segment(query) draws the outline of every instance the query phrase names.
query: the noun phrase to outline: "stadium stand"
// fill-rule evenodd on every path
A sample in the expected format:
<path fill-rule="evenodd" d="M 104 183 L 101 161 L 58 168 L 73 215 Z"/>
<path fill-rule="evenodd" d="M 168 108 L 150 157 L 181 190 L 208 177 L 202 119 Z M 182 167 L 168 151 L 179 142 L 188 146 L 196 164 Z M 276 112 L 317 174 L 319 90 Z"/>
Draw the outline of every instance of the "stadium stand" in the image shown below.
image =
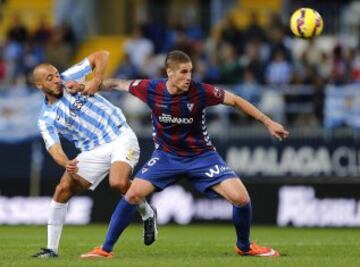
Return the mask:
<path fill-rule="evenodd" d="M 360 24 L 358 20 L 346 17 L 334 10 L 350 10 L 355 15 L 360 9 L 356 1 L 343 1 L 342 3 L 318 1 L 315 6 L 321 13 L 325 5 L 329 7 L 323 14 L 325 19 L 331 16 L 331 20 L 326 20 L 325 34 L 312 41 L 296 39 L 290 35 L 287 24 L 285 8 L 281 0 L 261 1 L 234 0 L 232 7 L 226 0 L 223 5 L 231 8 L 223 8 L 221 20 L 216 22 L 207 21 L 209 28 L 198 22 L 208 15 L 209 11 L 200 14 L 201 18 L 193 12 L 189 12 L 183 17 L 169 13 L 169 19 L 164 18 L 165 14 L 158 10 L 163 16 L 153 17 L 141 15 L 144 11 L 135 10 L 128 13 L 137 14 L 130 25 L 128 32 L 121 35 L 102 35 L 78 36 L 79 29 L 75 29 L 71 21 L 58 21 L 59 14 L 53 14 L 53 10 L 66 10 L 72 1 L 50 1 L 40 0 L 33 3 L 23 0 L 9 0 L 3 2 L 0 31 L 0 77 L 1 91 L 13 91 L 17 88 L 31 87 L 30 70 L 38 63 L 47 61 L 56 65 L 60 70 L 77 61 L 90 52 L 101 48 L 109 50 L 112 54 L 107 75 L 129 79 L 151 77 L 164 77 L 162 66 L 165 53 L 173 49 L 182 49 L 191 55 L 195 65 L 194 80 L 218 84 L 230 89 L 258 105 L 271 116 L 290 125 L 301 125 L 322 126 L 328 108 L 324 108 L 327 84 L 339 86 L 360 83 L 359 33 L 355 31 Z M 241 115 L 229 113 L 230 120 L 239 121 L 247 121 Z M 296 2 L 289 1 L 287 9 L 296 8 Z M 339 31 L 346 33 L 346 38 L 339 38 Z M 139 9 L 147 7 L 138 3 L 134 7 Z M 179 3 L 174 6 L 178 8 L 183 5 Z M 329 124 L 325 125 L 347 125 L 345 124 Z"/>

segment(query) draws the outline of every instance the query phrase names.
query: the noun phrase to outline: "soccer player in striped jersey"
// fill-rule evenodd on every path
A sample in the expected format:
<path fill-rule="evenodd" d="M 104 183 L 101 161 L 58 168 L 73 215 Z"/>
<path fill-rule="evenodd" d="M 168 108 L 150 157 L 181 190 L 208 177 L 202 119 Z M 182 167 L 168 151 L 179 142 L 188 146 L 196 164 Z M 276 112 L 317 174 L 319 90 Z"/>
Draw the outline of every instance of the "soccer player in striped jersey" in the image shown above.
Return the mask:
<path fill-rule="evenodd" d="M 65 221 L 68 202 L 71 197 L 87 189 L 94 190 L 103 179 L 109 174 L 109 182 L 111 187 L 120 191 L 125 194 L 130 184 L 129 178 L 139 158 L 140 151 L 136 135 L 128 125 L 121 109 L 116 107 L 99 94 L 88 96 L 71 91 L 71 83 L 85 81 L 85 76 L 95 69 L 94 78 L 87 83 L 88 88 L 98 87 L 102 81 L 109 55 L 108 51 L 97 51 L 87 57 L 82 61 L 60 74 L 54 65 L 47 64 L 41 64 L 35 67 L 33 74 L 36 87 L 43 91 L 45 96 L 38 124 L 47 149 L 57 164 L 64 168 L 65 172 L 56 188 L 51 202 L 48 223 L 48 246 L 32 257 L 45 258 L 57 257 L 62 228 Z M 140 201 L 137 206 L 144 222 L 144 244 L 150 244 L 155 240 L 156 224 L 155 212 L 146 201 Z M 60 142 L 59 135 L 74 143 L 81 152 L 75 159 L 69 159 L 64 152 Z"/>
<path fill-rule="evenodd" d="M 281 140 L 287 137 L 288 133 L 283 126 L 273 121 L 250 103 L 242 98 L 224 90 L 208 84 L 195 82 L 191 80 L 193 66 L 190 57 L 181 51 L 171 51 L 166 58 L 165 65 L 168 79 L 158 80 L 139 80 L 131 81 L 112 79 L 104 81 L 100 87 L 101 90 L 112 89 L 127 91 L 140 99 L 150 107 L 154 132 L 155 149 L 150 159 L 136 175 L 124 198 L 120 200 L 115 210 L 109 226 L 105 241 L 101 248 L 96 248 L 92 251 L 82 255 L 84 259 L 95 255 L 103 257 L 112 257 L 113 246 L 130 221 L 136 205 L 147 196 L 156 190 L 162 190 L 180 178 L 186 177 L 194 184 L 195 188 L 211 197 L 219 194 L 233 205 L 233 221 L 236 232 L 236 251 L 239 255 L 260 256 L 280 256 L 277 251 L 268 247 L 264 247 L 250 241 L 250 225 L 252 214 L 251 202 L 247 190 L 237 175 L 226 163 L 216 151 L 209 138 L 206 125 L 205 110 L 208 106 L 222 104 L 236 108 L 248 114 L 263 123 L 271 135 Z M 94 88 L 86 87 L 82 93 L 91 94 L 95 92 Z M 77 90 L 82 90 L 80 85 Z"/>

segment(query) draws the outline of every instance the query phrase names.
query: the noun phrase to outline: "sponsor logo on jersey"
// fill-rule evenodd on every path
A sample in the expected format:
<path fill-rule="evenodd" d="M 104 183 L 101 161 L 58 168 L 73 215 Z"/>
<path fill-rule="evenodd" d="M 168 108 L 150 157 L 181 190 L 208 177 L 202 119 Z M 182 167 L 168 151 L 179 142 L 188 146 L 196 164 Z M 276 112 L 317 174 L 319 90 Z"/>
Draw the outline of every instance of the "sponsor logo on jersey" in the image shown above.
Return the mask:
<path fill-rule="evenodd" d="M 205 175 L 211 178 L 214 177 L 214 176 L 224 172 L 232 170 L 231 169 L 231 168 L 227 166 L 220 166 L 218 164 L 214 165 L 211 169 L 210 167 L 208 172 L 205 172 Z"/>
<path fill-rule="evenodd" d="M 214 93 L 215 97 L 220 98 L 221 98 L 221 94 L 222 96 L 221 91 L 219 88 L 215 87 L 214 88 Z"/>
<path fill-rule="evenodd" d="M 70 115 L 74 117 L 78 116 L 77 115 L 77 111 L 78 113 L 86 103 L 88 98 L 89 97 L 85 96 L 78 95 L 70 108 Z"/>
<path fill-rule="evenodd" d="M 190 111 L 192 111 L 194 106 L 194 104 L 193 103 L 189 103 L 188 102 L 187 107 L 189 110 Z"/>
<path fill-rule="evenodd" d="M 185 124 L 192 124 L 194 120 L 193 118 L 183 118 L 171 116 L 172 115 L 163 113 L 160 117 L 159 115 L 159 121 L 163 123 L 168 123 Z"/>

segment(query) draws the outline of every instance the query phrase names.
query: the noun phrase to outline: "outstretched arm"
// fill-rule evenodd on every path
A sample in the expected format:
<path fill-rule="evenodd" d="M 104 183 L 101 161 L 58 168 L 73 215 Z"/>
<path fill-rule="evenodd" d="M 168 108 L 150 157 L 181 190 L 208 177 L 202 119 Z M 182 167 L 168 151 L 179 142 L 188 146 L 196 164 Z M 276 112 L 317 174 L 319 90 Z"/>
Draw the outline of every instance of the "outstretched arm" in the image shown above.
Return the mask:
<path fill-rule="evenodd" d="M 120 91 L 129 91 L 130 84 L 132 83 L 132 80 L 111 79 L 105 79 L 100 86 L 99 90 L 112 90 L 112 89 Z"/>
<path fill-rule="evenodd" d="M 78 92 L 82 92 L 82 94 L 87 95 L 92 95 L 101 90 L 106 91 L 114 90 L 123 91 L 129 91 L 130 83 L 131 85 L 132 80 L 128 80 L 114 79 L 110 78 L 112 79 L 107 79 L 103 80 L 100 84 L 94 87 L 91 87 L 91 90 L 88 89 L 88 83 L 82 84 L 75 81 L 71 81 L 67 82 L 66 86 L 71 88 L 71 92 L 73 93 Z"/>
<path fill-rule="evenodd" d="M 230 92 L 226 91 L 225 90 L 224 102 L 222 102 L 226 105 L 231 106 L 240 110 L 260 121 L 266 126 L 271 135 L 275 137 L 281 141 L 282 139 L 287 137 L 289 133 L 284 128 L 282 125 L 272 120 L 253 105 L 249 102 L 242 98 Z"/>

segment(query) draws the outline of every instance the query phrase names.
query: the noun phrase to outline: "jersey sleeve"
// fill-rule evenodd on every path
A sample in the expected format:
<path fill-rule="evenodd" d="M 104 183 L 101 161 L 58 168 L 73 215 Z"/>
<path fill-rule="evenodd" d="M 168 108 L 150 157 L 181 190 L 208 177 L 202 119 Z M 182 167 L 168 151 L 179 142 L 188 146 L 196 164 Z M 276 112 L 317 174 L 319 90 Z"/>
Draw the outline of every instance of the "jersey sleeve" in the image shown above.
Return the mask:
<path fill-rule="evenodd" d="M 62 79 L 65 81 L 73 80 L 79 82 L 85 81 L 85 76 L 92 72 L 92 68 L 90 63 L 88 59 L 86 58 L 80 62 L 74 65 L 68 69 L 61 73 Z"/>
<path fill-rule="evenodd" d="M 203 83 L 202 85 L 204 89 L 205 93 L 205 98 L 206 106 L 210 106 L 217 105 L 223 103 L 225 94 L 224 90 L 219 88 L 212 85 Z"/>
<path fill-rule="evenodd" d="M 56 143 L 60 143 L 60 142 L 59 136 L 56 129 L 54 125 L 45 120 L 41 119 L 39 119 L 38 122 L 38 126 L 40 130 L 40 132 L 45 143 L 46 148 L 48 151 L 50 147 Z"/>
<path fill-rule="evenodd" d="M 129 88 L 129 92 L 141 100 L 146 103 L 148 102 L 148 94 L 149 84 L 149 80 L 135 80 L 130 84 Z"/>

